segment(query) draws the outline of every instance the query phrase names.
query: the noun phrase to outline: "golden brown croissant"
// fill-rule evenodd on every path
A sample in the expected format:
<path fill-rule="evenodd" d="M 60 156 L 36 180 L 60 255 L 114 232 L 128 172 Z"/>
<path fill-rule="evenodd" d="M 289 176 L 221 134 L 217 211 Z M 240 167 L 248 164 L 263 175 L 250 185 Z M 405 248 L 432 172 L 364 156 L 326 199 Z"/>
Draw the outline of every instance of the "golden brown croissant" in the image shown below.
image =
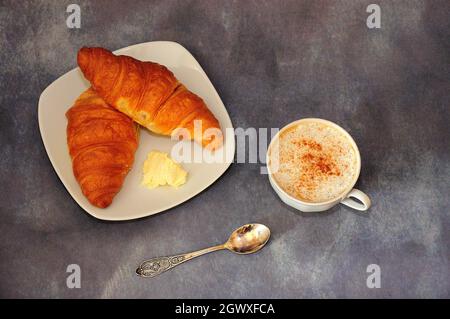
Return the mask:
<path fill-rule="evenodd" d="M 117 56 L 102 48 L 89 48 L 83 47 L 78 53 L 78 64 L 85 76 L 91 83 L 96 92 L 110 105 L 129 116 L 135 121 L 155 133 L 166 135 L 170 135 L 180 128 L 186 128 L 189 135 L 183 137 L 193 139 L 211 149 L 217 149 L 222 143 L 222 135 L 218 121 L 210 111 L 202 99 L 184 87 L 166 67 L 152 62 L 143 62 L 128 56 Z M 199 128 L 194 132 L 195 123 Z"/>
<path fill-rule="evenodd" d="M 67 111 L 66 116 L 68 120 L 67 131 L 67 141 L 72 161 L 74 175 L 81 187 L 83 193 L 92 204 L 103 209 L 112 203 L 113 198 L 119 191 L 129 170 L 130 170 L 134 160 L 134 155 L 138 145 L 138 127 L 130 118 L 111 107 L 90 88 L 79 96 L 74 105 Z"/>

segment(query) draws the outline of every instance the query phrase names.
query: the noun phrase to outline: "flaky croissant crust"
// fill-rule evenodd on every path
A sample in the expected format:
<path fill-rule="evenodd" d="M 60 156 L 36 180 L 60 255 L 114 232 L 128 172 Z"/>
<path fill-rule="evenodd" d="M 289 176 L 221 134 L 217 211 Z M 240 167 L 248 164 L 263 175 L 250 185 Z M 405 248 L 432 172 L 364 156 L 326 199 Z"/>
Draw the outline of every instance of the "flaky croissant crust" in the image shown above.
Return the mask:
<path fill-rule="evenodd" d="M 114 197 L 120 189 L 128 172 L 131 168 L 134 160 L 134 154 L 138 145 L 138 126 L 128 117 L 112 108 L 99 97 L 92 88 L 81 94 L 72 107 L 67 111 L 66 116 L 68 120 L 67 131 L 67 141 L 72 162 L 74 175 L 80 186 L 83 193 L 92 204 L 103 209 L 110 205 Z"/>
<path fill-rule="evenodd" d="M 172 72 L 162 65 L 151 62 L 143 62 L 128 56 L 117 56 L 102 48 L 81 48 L 78 54 L 78 65 L 95 90 L 107 103 L 130 117 L 135 121 L 155 133 L 166 135 L 170 135 L 181 128 L 187 130 L 190 138 L 214 150 L 222 145 L 222 134 L 219 123 L 201 98 L 191 92 L 176 79 Z M 202 126 L 194 133 L 195 125 Z M 203 134 L 208 130 L 211 134 Z"/>

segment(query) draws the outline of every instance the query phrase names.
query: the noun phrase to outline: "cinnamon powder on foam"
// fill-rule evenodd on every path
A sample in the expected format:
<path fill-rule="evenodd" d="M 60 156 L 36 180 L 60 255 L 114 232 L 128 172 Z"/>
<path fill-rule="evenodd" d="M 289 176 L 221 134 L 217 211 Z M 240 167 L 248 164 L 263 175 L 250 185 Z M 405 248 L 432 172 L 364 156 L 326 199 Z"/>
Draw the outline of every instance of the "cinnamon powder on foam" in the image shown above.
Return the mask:
<path fill-rule="evenodd" d="M 323 202 L 337 197 L 350 187 L 357 169 L 357 155 L 347 136 L 335 128 L 325 124 L 311 121 L 301 123 L 280 134 L 279 143 L 279 169 L 274 173 L 274 177 L 278 184 L 290 195 L 301 200 L 312 202 Z"/>

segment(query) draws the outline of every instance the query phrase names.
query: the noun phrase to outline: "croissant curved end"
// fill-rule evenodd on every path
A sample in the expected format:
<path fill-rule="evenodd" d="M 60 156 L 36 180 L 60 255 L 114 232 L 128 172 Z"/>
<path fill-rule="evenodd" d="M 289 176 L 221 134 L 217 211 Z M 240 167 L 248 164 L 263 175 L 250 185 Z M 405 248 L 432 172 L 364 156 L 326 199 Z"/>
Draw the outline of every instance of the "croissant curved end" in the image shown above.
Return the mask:
<path fill-rule="evenodd" d="M 101 196 L 98 198 L 93 199 L 89 199 L 92 204 L 100 208 L 105 208 L 109 206 L 112 202 L 115 194 L 107 194 L 102 196 Z"/>
<path fill-rule="evenodd" d="M 82 47 L 78 52 L 77 57 L 77 62 L 79 66 L 83 72 L 86 70 L 89 63 L 90 57 L 91 49 L 86 47 Z"/>

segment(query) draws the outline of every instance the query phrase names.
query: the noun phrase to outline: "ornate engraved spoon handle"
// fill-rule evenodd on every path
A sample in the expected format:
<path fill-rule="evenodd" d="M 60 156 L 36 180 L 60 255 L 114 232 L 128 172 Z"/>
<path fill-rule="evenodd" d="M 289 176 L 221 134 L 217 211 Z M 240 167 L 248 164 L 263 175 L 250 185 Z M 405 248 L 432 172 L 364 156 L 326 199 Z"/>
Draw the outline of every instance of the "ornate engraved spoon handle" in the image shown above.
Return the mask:
<path fill-rule="evenodd" d="M 145 277 L 154 277 L 184 262 L 207 253 L 219 250 L 226 249 L 224 244 L 212 247 L 189 253 L 179 255 L 160 257 L 156 257 L 149 260 L 145 261 L 136 269 L 136 273 L 140 276 Z"/>

